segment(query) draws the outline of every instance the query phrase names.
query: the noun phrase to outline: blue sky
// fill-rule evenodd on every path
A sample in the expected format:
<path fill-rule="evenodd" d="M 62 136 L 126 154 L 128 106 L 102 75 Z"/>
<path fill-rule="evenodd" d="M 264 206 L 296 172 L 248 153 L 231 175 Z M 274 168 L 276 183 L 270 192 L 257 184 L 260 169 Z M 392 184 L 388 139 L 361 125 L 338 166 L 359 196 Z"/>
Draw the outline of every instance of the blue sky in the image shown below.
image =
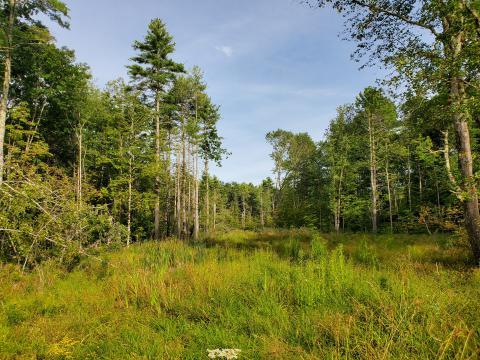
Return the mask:
<path fill-rule="evenodd" d="M 357 93 L 367 86 L 372 85 L 380 74 L 376 69 L 358 70 L 358 64 L 349 59 L 354 44 L 342 41 L 339 36 L 343 26 L 341 17 L 328 9 L 311 9 L 295 0 L 67 0 L 71 17 L 71 30 L 52 28 L 59 44 L 75 50 L 79 61 L 87 63 L 91 68 L 96 84 L 101 87 L 110 80 L 126 75 L 125 67 L 133 53 L 131 46 L 133 40 L 143 40 L 149 21 L 157 16 L 165 22 L 177 45 L 174 58 L 190 68 L 198 64 L 204 71 L 209 93 L 216 104 L 221 105 L 222 119 L 218 127 L 225 145 L 232 154 L 214 173 L 223 181 L 243 181 L 257 183 L 271 174 L 273 165 L 269 157 L 270 147 L 265 141 L 265 133 L 280 128 L 296 132 L 307 132 L 316 140 L 320 140 L 339 105 L 353 101 Z"/>

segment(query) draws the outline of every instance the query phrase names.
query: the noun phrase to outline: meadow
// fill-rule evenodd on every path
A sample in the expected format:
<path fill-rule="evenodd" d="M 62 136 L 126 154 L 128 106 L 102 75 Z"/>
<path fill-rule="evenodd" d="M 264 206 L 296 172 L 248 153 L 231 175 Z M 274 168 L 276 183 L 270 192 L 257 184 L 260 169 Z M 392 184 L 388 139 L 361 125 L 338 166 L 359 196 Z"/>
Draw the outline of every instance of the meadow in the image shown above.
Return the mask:
<path fill-rule="evenodd" d="M 0 266 L 0 359 L 208 359 L 206 350 L 221 348 L 241 349 L 239 359 L 475 359 L 480 357 L 480 270 L 472 266 L 465 250 L 448 236 L 398 235 L 320 235 L 306 230 L 259 232 L 236 231 L 188 245 L 178 241 L 151 242 L 132 245 L 128 248 L 99 248 L 68 269 L 53 262 L 46 262 L 26 273 L 14 265 Z"/>

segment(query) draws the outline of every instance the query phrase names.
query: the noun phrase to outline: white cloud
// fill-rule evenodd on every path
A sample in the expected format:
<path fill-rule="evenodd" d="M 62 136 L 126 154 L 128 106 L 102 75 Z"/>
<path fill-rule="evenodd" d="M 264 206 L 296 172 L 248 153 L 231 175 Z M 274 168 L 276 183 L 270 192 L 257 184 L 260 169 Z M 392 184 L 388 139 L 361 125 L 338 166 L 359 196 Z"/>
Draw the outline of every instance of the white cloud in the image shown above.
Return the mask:
<path fill-rule="evenodd" d="M 217 46 L 216 49 L 224 54 L 225 56 L 230 57 L 233 55 L 233 48 L 229 46 Z"/>

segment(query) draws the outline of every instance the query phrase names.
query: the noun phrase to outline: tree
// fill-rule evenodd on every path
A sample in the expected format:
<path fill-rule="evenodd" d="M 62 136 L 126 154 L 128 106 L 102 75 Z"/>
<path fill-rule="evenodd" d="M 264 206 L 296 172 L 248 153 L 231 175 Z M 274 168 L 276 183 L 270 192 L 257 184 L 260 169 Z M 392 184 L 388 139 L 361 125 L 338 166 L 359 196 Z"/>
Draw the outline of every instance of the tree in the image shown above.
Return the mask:
<path fill-rule="evenodd" d="M 356 103 L 359 118 L 366 129 L 366 133 L 368 137 L 369 151 L 369 166 L 370 170 L 372 230 L 375 234 L 377 232 L 378 222 L 379 199 L 378 176 L 379 168 L 380 164 L 379 157 L 384 156 L 388 149 L 388 142 L 389 132 L 396 118 L 396 112 L 394 104 L 384 96 L 380 90 L 368 87 L 358 97 Z M 387 163 L 385 167 L 387 178 L 387 187 L 389 194 L 389 203 L 391 208 L 390 182 Z"/>
<path fill-rule="evenodd" d="M 274 172 L 276 175 L 276 190 L 274 200 L 274 206 L 275 218 L 279 226 L 313 226 L 315 221 L 316 216 L 311 205 L 310 201 L 316 192 L 312 192 L 315 186 L 314 179 L 314 173 L 316 146 L 308 134 L 304 133 L 295 134 L 284 130 L 278 130 L 267 134 L 266 138 L 273 148 L 271 155 L 275 165 Z"/>
<path fill-rule="evenodd" d="M 205 196 L 205 230 L 208 235 L 210 227 L 210 201 L 209 170 L 209 165 L 212 160 L 217 166 L 220 166 L 222 158 L 227 154 L 226 150 L 222 147 L 222 138 L 218 135 L 217 124 L 220 119 L 220 114 L 219 107 L 214 105 L 209 97 L 205 94 L 201 94 L 199 101 L 200 105 L 200 121 L 201 131 L 199 148 L 200 154 L 204 161 L 204 170 L 206 181 Z"/>
<path fill-rule="evenodd" d="M 340 233 L 340 222 L 343 215 L 344 188 L 346 187 L 346 179 L 352 171 L 349 157 L 353 134 L 349 133 L 348 125 L 349 107 L 345 106 L 337 109 L 337 117 L 331 122 L 324 141 L 325 147 L 325 156 L 328 162 L 328 166 L 330 170 L 330 180 L 332 188 L 330 191 L 332 194 L 331 205 L 334 215 L 334 225 L 336 233 Z"/>
<path fill-rule="evenodd" d="M 162 100 L 166 93 L 169 85 L 174 81 L 176 74 L 184 72 L 184 66 L 170 59 L 170 55 L 174 52 L 175 46 L 172 36 L 168 32 L 164 23 L 159 19 L 153 19 L 149 25 L 147 34 L 143 42 L 138 41 L 134 42 L 133 47 L 139 53 L 131 60 L 135 63 L 128 67 L 132 80 L 138 89 L 143 90 L 146 98 L 150 101 L 151 105 L 154 110 L 155 124 L 155 133 L 156 141 L 155 143 L 156 174 L 157 172 L 155 184 L 157 196 L 155 201 L 154 222 L 155 226 L 154 235 L 154 240 L 160 240 L 160 222 L 161 220 L 160 209 L 161 185 L 159 176 L 162 152 L 162 147 L 166 141 L 161 135 L 165 135 L 162 129 L 161 108 Z"/>
<path fill-rule="evenodd" d="M 24 1 L 14 0 L 2 0 L 0 4 L 1 11 L 0 16 L 0 44 L 2 52 L 3 63 L 2 90 L 0 100 L 0 187 L 2 184 L 4 173 L 4 145 L 6 124 L 12 69 L 15 65 L 12 61 L 16 48 L 23 46 L 27 43 L 38 43 L 39 45 L 45 42 L 45 39 L 49 39 L 48 32 L 42 22 L 38 20 L 37 14 L 43 14 L 63 27 L 68 27 L 68 23 L 64 20 L 68 13 L 68 9 L 64 3 L 58 0 L 28 0 Z"/>
<path fill-rule="evenodd" d="M 357 51 L 353 54 L 357 58 L 370 54 L 370 64 L 378 59 L 388 66 L 397 69 L 397 80 L 403 80 L 403 84 L 414 90 L 425 89 L 436 94 L 444 94 L 450 119 L 449 126 L 453 127 L 457 136 L 456 148 L 459 154 L 460 182 L 462 193 L 459 197 L 464 207 L 465 225 L 474 257 L 480 262 L 480 218 L 477 189 L 474 173 L 471 138 L 471 108 L 468 101 L 475 94 L 479 76 L 478 57 L 480 50 L 480 25 L 478 9 L 473 1 L 459 1 L 447 2 L 436 0 L 425 1 L 379 0 L 370 1 L 358 0 L 309 0 L 309 4 L 322 7 L 328 5 L 346 16 L 347 30 L 351 39 L 357 42 Z"/>

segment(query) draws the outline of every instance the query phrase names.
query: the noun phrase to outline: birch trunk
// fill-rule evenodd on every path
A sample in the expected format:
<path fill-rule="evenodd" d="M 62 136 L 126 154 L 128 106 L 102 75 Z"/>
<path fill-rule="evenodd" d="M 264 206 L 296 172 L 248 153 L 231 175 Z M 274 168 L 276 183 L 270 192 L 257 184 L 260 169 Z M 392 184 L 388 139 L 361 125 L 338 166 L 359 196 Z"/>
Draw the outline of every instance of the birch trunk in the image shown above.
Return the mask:
<path fill-rule="evenodd" d="M 389 206 L 389 210 L 390 228 L 390 232 L 393 233 L 393 209 L 392 202 L 391 185 L 390 180 L 389 165 L 387 160 L 386 167 L 386 173 L 387 187 Z"/>
<path fill-rule="evenodd" d="M 77 130 L 77 151 L 78 155 L 77 160 L 77 184 L 76 188 L 77 192 L 77 206 L 79 210 L 82 204 L 83 196 L 83 176 L 84 178 L 83 169 L 83 125 L 79 124 Z M 79 121 L 80 123 L 80 115 L 79 117 Z"/>
<path fill-rule="evenodd" d="M 375 233 L 377 232 L 377 196 L 378 198 L 377 189 L 377 173 L 376 156 L 375 141 L 374 130 L 372 120 L 372 116 L 370 113 L 368 116 L 369 148 L 370 146 L 370 166 L 371 188 L 372 214 L 372 232 Z"/>
<path fill-rule="evenodd" d="M 341 203 L 342 188 L 343 176 L 344 169 L 342 167 L 340 174 L 338 185 L 337 193 L 335 201 L 335 209 L 334 213 L 335 219 L 335 230 L 337 234 L 340 233 Z"/>
<path fill-rule="evenodd" d="M 242 229 L 245 229 L 246 213 L 246 206 L 245 197 L 246 196 L 242 195 Z"/>
<path fill-rule="evenodd" d="M 263 190 L 260 194 L 260 220 L 262 229 L 264 229 L 265 225 L 264 216 L 263 197 Z"/>

